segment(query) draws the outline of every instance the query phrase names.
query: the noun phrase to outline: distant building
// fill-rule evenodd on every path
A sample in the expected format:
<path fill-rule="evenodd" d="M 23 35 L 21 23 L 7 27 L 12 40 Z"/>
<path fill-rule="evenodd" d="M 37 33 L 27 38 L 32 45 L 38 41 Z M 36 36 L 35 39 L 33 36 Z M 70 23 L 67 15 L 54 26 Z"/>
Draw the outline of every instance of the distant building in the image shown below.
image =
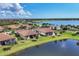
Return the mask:
<path fill-rule="evenodd" d="M 20 25 L 16 24 L 17 25 L 9 25 L 6 27 L 13 30 L 18 29 L 19 29 Z"/>
<path fill-rule="evenodd" d="M 0 32 L 4 30 L 5 28 L 2 26 L 0 26 Z"/>
<path fill-rule="evenodd" d="M 19 27 L 26 29 L 31 29 L 33 26 L 29 24 L 23 24 Z"/>
<path fill-rule="evenodd" d="M 54 25 L 51 25 L 47 27 L 51 29 L 53 30 L 57 29 L 56 28 Z"/>
<path fill-rule="evenodd" d="M 61 30 L 61 27 L 58 25 L 55 26 L 57 30 Z"/>
<path fill-rule="evenodd" d="M 0 45 L 5 45 L 12 44 L 16 42 L 16 39 L 13 37 L 5 33 L 0 33 Z"/>
<path fill-rule="evenodd" d="M 31 39 L 29 38 L 35 39 L 38 34 L 38 33 L 35 32 L 31 30 L 27 30 L 24 29 L 20 30 L 16 30 L 16 34 L 20 35 L 21 38 L 26 39 Z"/>

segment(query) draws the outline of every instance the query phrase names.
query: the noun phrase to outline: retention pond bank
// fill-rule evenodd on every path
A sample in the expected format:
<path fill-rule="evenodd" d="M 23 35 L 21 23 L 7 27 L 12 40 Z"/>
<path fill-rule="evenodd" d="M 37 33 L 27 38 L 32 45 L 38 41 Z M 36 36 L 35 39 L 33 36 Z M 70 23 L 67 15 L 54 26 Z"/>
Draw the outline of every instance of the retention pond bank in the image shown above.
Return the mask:
<path fill-rule="evenodd" d="M 79 42 L 79 41 L 75 40 L 69 39 L 67 40 L 62 40 L 64 41 L 60 40 L 62 41 L 56 41 L 58 42 L 55 41 L 47 43 L 41 45 L 37 45 L 37 46 L 26 49 L 15 54 L 13 55 L 20 56 L 79 56 L 79 45 L 78 47 L 77 42 Z"/>

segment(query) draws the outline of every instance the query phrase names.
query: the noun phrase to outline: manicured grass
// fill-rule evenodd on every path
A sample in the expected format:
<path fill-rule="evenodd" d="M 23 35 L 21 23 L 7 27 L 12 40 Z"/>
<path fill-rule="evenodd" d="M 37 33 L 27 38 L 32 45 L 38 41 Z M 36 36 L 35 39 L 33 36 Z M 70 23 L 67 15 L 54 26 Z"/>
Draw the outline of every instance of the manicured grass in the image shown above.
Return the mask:
<path fill-rule="evenodd" d="M 64 33 L 60 36 L 56 36 L 54 37 L 50 36 L 42 37 L 38 37 L 40 38 L 36 40 L 38 41 L 33 42 L 35 41 L 27 40 L 22 40 L 18 41 L 18 44 L 11 46 L 11 49 L 6 51 L 3 51 L 3 48 L 6 46 L 0 46 L 0 55 L 3 55 L 1 56 L 6 55 L 10 55 L 10 54 L 18 52 L 26 48 L 32 47 L 33 46 L 42 44 L 53 41 L 58 40 L 62 40 L 68 38 L 76 39 L 79 40 L 79 36 L 72 36 L 73 32 L 66 32 Z"/>

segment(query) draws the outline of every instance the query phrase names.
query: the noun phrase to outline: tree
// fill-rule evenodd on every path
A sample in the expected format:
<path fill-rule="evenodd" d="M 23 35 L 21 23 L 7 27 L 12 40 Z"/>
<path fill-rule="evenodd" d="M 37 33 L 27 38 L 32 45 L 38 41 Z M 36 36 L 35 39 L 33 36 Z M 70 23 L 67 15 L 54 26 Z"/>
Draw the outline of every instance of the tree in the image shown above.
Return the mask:
<path fill-rule="evenodd" d="M 51 25 L 52 24 L 47 23 L 43 23 L 42 26 L 43 27 L 47 27 Z"/>
<path fill-rule="evenodd" d="M 38 27 L 40 26 L 36 24 L 33 24 L 33 28 Z"/>

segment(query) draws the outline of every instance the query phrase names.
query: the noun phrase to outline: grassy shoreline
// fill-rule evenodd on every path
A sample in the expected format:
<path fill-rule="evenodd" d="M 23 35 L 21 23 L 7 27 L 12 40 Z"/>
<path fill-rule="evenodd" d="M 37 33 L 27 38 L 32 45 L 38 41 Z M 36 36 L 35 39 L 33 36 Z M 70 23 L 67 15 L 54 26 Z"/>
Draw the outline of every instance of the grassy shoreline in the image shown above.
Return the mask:
<path fill-rule="evenodd" d="M 25 40 L 23 41 L 24 43 L 17 44 L 11 47 L 11 49 L 7 51 L 2 51 L 1 49 L 0 54 L 2 56 L 11 55 L 15 53 L 20 52 L 20 51 L 25 49 L 31 47 L 42 44 L 46 43 L 57 40 L 61 40 L 71 38 L 78 40 L 79 40 L 79 36 L 74 36 L 70 35 L 73 33 L 65 33 L 60 36 L 53 37 L 49 36 L 45 37 L 39 37 L 39 39 L 38 40 L 34 42 L 30 40 Z"/>

